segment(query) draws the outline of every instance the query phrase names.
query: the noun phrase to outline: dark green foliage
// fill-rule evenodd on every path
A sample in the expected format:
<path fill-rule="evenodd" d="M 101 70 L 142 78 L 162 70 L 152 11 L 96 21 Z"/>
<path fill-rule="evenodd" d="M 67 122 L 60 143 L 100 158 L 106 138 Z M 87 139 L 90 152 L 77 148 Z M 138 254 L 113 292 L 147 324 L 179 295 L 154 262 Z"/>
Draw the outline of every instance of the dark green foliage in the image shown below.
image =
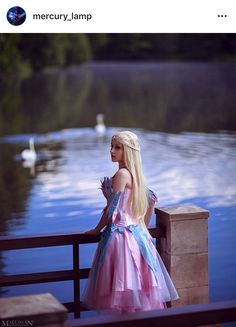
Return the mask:
<path fill-rule="evenodd" d="M 23 38 L 20 47 L 22 53 L 24 57 L 28 58 L 34 70 L 42 70 L 43 68 L 52 67 L 65 66 L 73 64 L 79 64 L 85 61 L 90 59 L 91 54 L 89 42 L 84 34 L 36 34 L 38 35 L 30 34 L 26 34 Z"/>
<path fill-rule="evenodd" d="M 0 34 L 0 89 L 1 84 L 15 82 L 19 79 L 29 76 L 31 71 L 38 71 L 54 67 L 64 67 L 72 65 L 77 65 L 89 60 L 150 60 L 148 61 L 165 60 L 236 60 L 236 34 L 132 34 L 78 34 Z"/>
<path fill-rule="evenodd" d="M 9 84 L 13 80 L 14 80 L 16 76 L 20 78 L 28 76 L 30 72 L 30 64 L 24 57 L 19 47 L 22 40 L 22 35 L 18 34 L 0 34 L 0 91 L 4 84 Z"/>

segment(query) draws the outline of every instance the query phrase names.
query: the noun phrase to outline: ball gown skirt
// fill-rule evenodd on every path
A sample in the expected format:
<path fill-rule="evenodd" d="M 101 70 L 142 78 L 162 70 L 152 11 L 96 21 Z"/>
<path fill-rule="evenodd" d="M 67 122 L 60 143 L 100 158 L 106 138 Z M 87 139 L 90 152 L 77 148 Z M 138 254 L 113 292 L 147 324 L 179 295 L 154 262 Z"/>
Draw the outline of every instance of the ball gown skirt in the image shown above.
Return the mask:
<path fill-rule="evenodd" d="M 112 203 L 108 202 L 110 221 L 103 233 L 95 254 L 87 283 L 82 298 L 84 305 L 91 309 L 106 312 L 135 312 L 159 309 L 165 308 L 165 302 L 178 299 L 178 294 L 164 265 L 162 260 L 153 243 L 150 234 L 143 228 L 135 223 L 131 212 L 128 205 L 128 200 L 132 189 L 126 188 L 124 192 L 120 192 L 117 197 L 113 197 Z M 102 189 L 105 196 L 109 186 L 110 179 L 105 179 L 102 185 Z M 151 191 L 150 196 L 152 203 L 156 201 Z M 108 198 L 111 199 L 112 190 L 111 189 Z"/>

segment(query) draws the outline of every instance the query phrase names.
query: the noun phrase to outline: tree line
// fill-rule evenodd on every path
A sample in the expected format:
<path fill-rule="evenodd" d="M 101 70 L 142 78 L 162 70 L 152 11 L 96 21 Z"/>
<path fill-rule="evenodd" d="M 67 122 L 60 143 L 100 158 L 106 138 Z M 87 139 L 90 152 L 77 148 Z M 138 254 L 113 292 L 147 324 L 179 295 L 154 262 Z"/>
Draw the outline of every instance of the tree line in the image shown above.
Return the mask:
<path fill-rule="evenodd" d="M 28 76 L 33 72 L 56 67 L 67 67 L 71 65 L 77 65 L 90 60 L 146 60 L 150 61 L 171 60 L 236 60 L 236 34 L 140 34 L 135 34 L 0 34 L 0 81 L 6 78 Z"/>

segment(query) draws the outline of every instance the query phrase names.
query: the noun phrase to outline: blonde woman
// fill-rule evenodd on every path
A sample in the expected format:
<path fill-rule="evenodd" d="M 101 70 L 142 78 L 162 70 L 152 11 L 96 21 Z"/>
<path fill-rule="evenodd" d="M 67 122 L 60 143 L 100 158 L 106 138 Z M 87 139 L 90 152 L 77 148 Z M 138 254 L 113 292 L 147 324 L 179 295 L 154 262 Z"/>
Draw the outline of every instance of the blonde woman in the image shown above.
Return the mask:
<path fill-rule="evenodd" d="M 178 299 L 177 292 L 148 232 L 147 227 L 150 221 L 154 206 L 157 200 L 155 194 L 146 187 L 143 175 L 138 137 L 131 131 L 123 131 L 114 135 L 111 140 L 111 160 L 118 163 L 118 170 L 112 178 L 105 177 L 101 187 L 107 203 L 100 220 L 95 228 L 84 233 L 96 235 L 105 227 L 97 249 L 82 300 L 87 307 L 98 311 L 115 312 L 134 312 L 161 309 L 165 308 L 165 302 Z"/>

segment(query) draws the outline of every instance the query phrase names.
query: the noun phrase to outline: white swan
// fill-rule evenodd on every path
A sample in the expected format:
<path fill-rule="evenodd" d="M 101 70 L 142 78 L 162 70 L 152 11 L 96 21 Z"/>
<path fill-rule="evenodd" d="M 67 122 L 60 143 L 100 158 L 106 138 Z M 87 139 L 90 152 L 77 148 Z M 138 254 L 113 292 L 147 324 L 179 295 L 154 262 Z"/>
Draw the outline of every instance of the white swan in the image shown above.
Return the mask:
<path fill-rule="evenodd" d="M 96 117 L 97 123 L 97 125 L 95 127 L 96 132 L 98 136 L 104 136 L 106 132 L 106 127 L 104 123 L 104 115 L 100 113 L 99 114 L 98 113 Z"/>
<path fill-rule="evenodd" d="M 29 149 L 25 149 L 21 152 L 21 156 L 23 160 L 30 162 L 35 162 L 37 157 L 37 156 L 34 146 L 34 139 L 32 138 L 30 138 L 29 143 Z"/>

